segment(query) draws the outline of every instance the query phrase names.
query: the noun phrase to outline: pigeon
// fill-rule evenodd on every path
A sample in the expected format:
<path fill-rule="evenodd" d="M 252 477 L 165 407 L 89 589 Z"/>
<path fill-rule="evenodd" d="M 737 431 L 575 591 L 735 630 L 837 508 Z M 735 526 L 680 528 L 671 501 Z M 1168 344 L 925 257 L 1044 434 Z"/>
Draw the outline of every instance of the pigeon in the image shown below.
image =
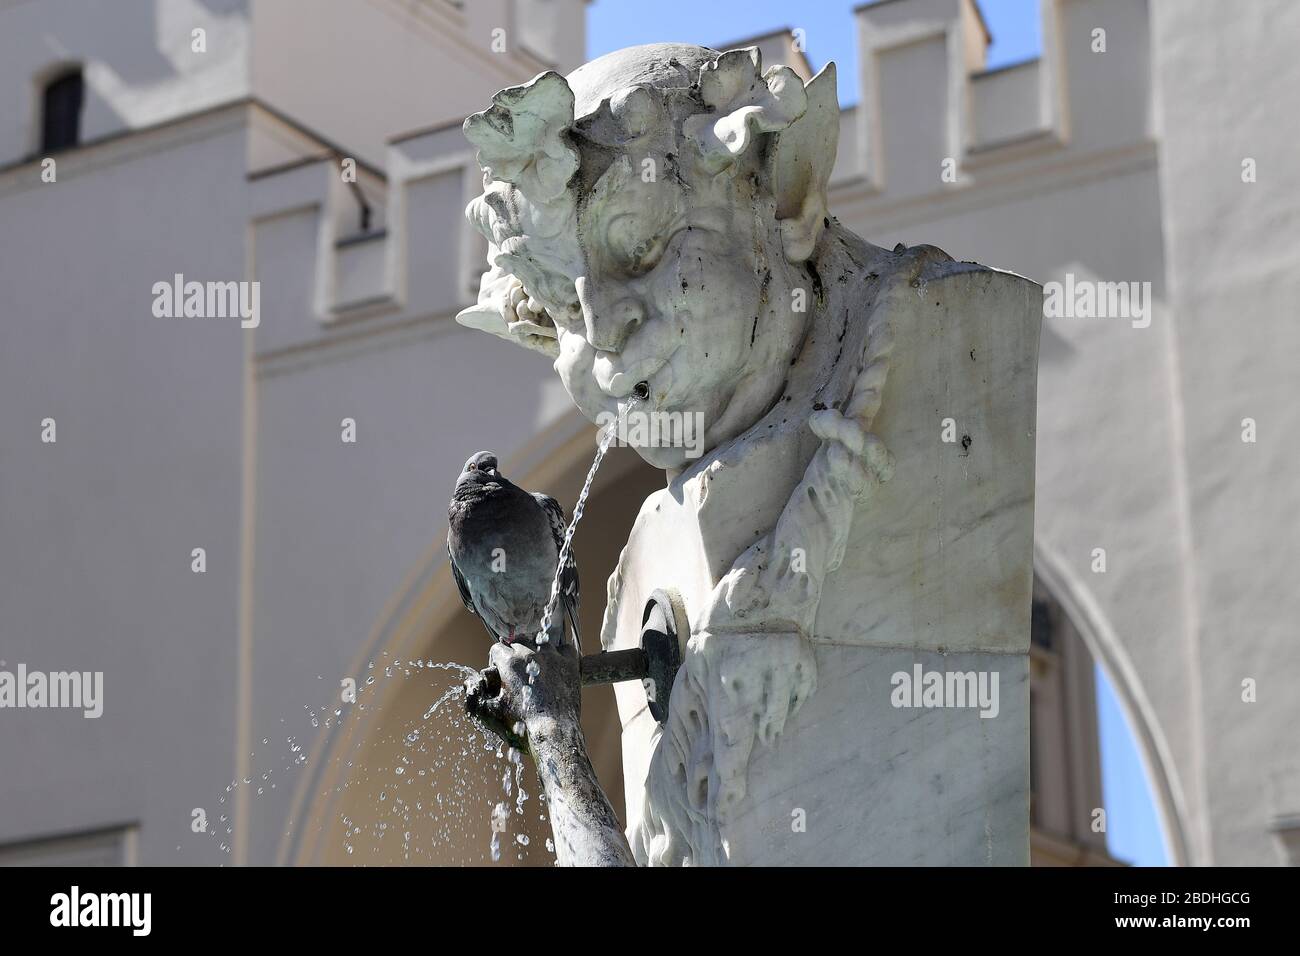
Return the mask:
<path fill-rule="evenodd" d="M 562 507 L 554 497 L 521 489 L 499 473 L 496 455 L 481 450 L 466 462 L 449 505 L 447 546 L 451 569 L 465 607 L 482 621 L 493 639 L 509 645 L 519 641 L 531 646 L 540 631 L 567 525 Z M 550 623 L 550 639 L 562 643 L 566 616 L 569 623 L 575 647 L 581 652 L 578 623 L 579 591 L 577 568 L 570 548 L 560 580 L 560 598 Z"/>

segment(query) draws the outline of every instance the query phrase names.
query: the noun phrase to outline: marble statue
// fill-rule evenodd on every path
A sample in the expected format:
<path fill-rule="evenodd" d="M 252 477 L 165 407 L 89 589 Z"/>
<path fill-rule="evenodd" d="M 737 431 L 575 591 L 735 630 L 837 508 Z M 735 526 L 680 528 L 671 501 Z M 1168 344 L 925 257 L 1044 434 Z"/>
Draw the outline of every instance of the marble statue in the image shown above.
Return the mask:
<path fill-rule="evenodd" d="M 625 844 L 596 797 L 555 824 L 560 862 L 681 865 L 792 863 L 1023 864 L 1028 860 L 1028 662 L 1036 367 L 1041 293 L 1028 279 L 953 259 L 932 246 L 878 248 L 841 227 L 826 207 L 840 124 L 833 63 L 806 83 L 787 66 L 763 67 L 758 52 L 657 43 L 602 56 L 563 78 L 552 71 L 502 93 L 464 124 L 484 172 L 484 190 L 467 212 L 490 246 L 478 302 L 457 320 L 548 355 L 575 404 L 593 422 L 607 421 L 642 393 L 633 414 L 658 415 L 668 424 L 636 451 L 666 474 L 666 487 L 645 501 L 610 583 L 601 644 L 608 650 L 636 646 L 647 599 L 658 589 L 671 594 L 685 651 L 664 724 L 652 718 L 640 684 L 618 684 L 627 795 Z M 507 729 L 522 722 L 537 739 L 571 737 L 577 706 L 563 693 L 514 681 L 531 649 L 493 649 L 501 686 L 475 690 Z M 531 745 L 550 799 L 598 786 L 578 768 L 562 772 L 554 747 Z M 686 422 L 700 422 L 703 439 L 694 448 L 680 439 Z M 541 649 L 542 668 L 559 653 Z"/>

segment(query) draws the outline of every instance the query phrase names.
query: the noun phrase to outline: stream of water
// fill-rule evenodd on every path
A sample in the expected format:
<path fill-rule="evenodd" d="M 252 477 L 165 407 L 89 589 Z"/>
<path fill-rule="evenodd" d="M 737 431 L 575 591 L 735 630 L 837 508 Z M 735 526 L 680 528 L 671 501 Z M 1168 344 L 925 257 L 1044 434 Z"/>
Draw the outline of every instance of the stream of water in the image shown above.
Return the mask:
<path fill-rule="evenodd" d="M 560 551 L 549 597 L 542 619 L 539 633 L 536 640 L 539 645 L 549 643 L 549 629 L 559 598 L 561 574 L 572 548 L 572 541 L 576 528 L 584 513 L 586 503 L 596 474 L 614 438 L 623 431 L 629 414 L 642 400 L 636 395 L 630 395 L 625 404 L 620 407 L 618 420 L 607 425 L 598 442 L 596 453 L 572 512 L 572 517 L 566 531 Z"/>

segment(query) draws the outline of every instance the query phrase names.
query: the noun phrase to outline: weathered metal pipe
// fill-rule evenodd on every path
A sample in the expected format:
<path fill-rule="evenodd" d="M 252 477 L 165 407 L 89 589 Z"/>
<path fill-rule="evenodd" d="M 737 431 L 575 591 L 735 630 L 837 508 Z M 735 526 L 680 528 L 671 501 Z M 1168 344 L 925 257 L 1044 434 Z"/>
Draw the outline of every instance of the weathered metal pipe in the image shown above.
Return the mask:
<path fill-rule="evenodd" d="M 649 676 L 650 668 L 649 656 L 642 647 L 610 651 L 585 656 L 581 658 L 579 666 L 581 681 L 584 686 L 643 679 Z"/>
<path fill-rule="evenodd" d="M 641 646 L 587 655 L 579 659 L 580 684 L 588 686 L 638 680 L 645 685 L 648 706 L 654 719 L 662 723 L 667 719 L 669 698 L 675 676 L 682 662 L 678 631 L 682 626 L 668 591 L 656 590 L 644 609 Z M 481 690 L 467 698 L 466 705 L 471 711 L 477 698 L 493 699 L 501 692 L 501 679 L 496 667 L 489 667 L 480 672 L 482 681 Z"/>
<path fill-rule="evenodd" d="M 679 616 L 667 591 L 656 590 L 644 608 L 640 647 L 587 655 L 580 660 L 580 673 L 583 686 L 640 679 L 645 685 L 649 709 L 654 719 L 661 723 L 667 720 L 669 698 L 674 678 L 682 662 L 679 640 L 689 638 L 689 634 L 679 635 Z"/>

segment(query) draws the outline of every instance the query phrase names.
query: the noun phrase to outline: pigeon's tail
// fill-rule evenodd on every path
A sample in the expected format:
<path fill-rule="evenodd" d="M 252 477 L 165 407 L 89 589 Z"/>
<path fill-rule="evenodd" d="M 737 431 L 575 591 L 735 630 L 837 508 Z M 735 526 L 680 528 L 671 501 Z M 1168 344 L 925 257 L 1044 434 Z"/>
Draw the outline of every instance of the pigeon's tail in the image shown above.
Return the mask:
<path fill-rule="evenodd" d="M 555 647 L 563 646 L 566 640 L 571 641 L 581 656 L 582 650 L 575 612 L 566 605 L 557 610 L 550 625 L 549 636 Z"/>
<path fill-rule="evenodd" d="M 579 605 L 578 583 L 576 563 L 572 559 L 571 553 L 568 564 L 567 573 L 563 576 L 565 588 L 562 601 L 564 612 L 562 618 L 568 622 L 570 635 L 578 655 L 582 656 L 582 649 L 578 617 Z"/>
<path fill-rule="evenodd" d="M 566 615 L 570 625 L 569 630 L 572 640 L 579 657 L 581 657 L 583 652 L 580 637 L 577 618 L 575 611 L 570 609 Z"/>
<path fill-rule="evenodd" d="M 567 617 L 575 647 L 580 655 L 582 651 L 578 623 L 579 595 L 579 583 L 576 559 L 572 548 L 566 553 L 564 548 L 567 526 L 563 508 L 555 498 L 535 492 L 534 497 L 547 515 L 557 555 L 565 555 L 564 567 L 559 570 L 560 603 L 563 607 L 563 613 L 554 615 L 560 622 L 560 640 L 563 641 L 563 622 Z"/>

